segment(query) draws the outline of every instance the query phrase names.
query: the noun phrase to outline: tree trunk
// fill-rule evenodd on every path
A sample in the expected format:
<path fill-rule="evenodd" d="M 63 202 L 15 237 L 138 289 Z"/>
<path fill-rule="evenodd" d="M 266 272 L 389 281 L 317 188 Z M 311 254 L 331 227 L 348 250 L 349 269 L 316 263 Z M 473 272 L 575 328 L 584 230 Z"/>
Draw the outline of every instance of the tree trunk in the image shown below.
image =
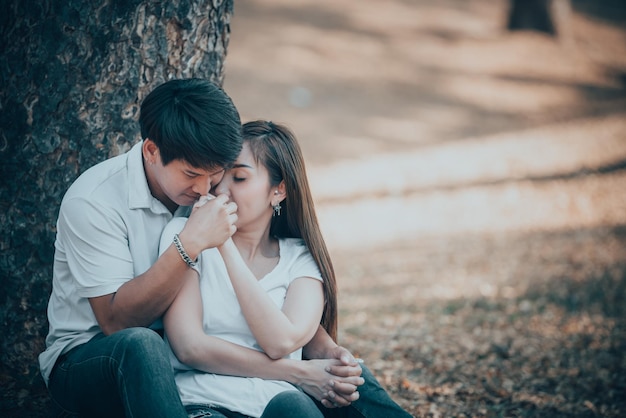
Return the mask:
<path fill-rule="evenodd" d="M 43 409 L 48 401 L 36 356 L 44 349 L 44 340 L 48 330 L 46 310 L 51 284 L 56 218 L 61 200 L 67 188 L 79 174 L 97 162 L 124 152 L 140 139 L 137 121 L 139 106 L 143 98 L 153 87 L 171 78 L 204 77 L 222 85 L 224 60 L 228 43 L 233 0 L 174 0 L 168 1 L 112 0 L 104 2 L 87 2 L 79 0 L 18 1 L 0 0 L 0 43 L 2 49 L 0 64 L 0 264 L 0 354 L 1 416 L 44 416 Z"/>

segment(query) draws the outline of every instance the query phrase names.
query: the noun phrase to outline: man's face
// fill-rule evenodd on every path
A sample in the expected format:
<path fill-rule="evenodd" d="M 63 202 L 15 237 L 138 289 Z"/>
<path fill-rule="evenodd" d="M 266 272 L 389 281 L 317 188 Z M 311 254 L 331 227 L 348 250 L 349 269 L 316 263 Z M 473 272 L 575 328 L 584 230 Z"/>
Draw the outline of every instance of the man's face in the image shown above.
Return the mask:
<path fill-rule="evenodd" d="M 175 203 L 179 206 L 192 206 L 200 197 L 209 193 L 211 187 L 219 183 L 224 175 L 224 168 L 217 168 L 213 170 L 207 170 L 196 168 L 181 160 L 175 160 L 164 166 L 163 166 L 160 160 L 155 165 L 155 172 L 158 183 L 164 195 L 171 201 Z"/>
<path fill-rule="evenodd" d="M 175 206 L 192 206 L 200 196 L 207 195 L 212 186 L 220 182 L 224 174 L 224 167 L 219 167 L 209 170 L 194 167 L 182 160 L 173 160 L 164 166 L 158 148 L 150 139 L 145 139 L 143 149 L 144 163 L 150 189 L 154 197 L 171 209 Z"/>

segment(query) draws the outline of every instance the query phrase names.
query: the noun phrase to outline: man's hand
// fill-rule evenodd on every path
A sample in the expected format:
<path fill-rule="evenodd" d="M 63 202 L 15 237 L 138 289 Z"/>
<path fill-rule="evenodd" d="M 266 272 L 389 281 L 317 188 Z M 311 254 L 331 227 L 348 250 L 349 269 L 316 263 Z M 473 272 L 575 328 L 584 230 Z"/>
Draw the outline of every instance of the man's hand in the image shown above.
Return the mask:
<path fill-rule="evenodd" d="M 329 372 L 335 368 L 346 372 L 345 366 L 338 360 L 328 359 L 330 360 L 308 360 L 303 362 L 306 367 L 306 374 L 297 383 L 305 392 L 319 401 L 326 407 L 331 408 L 347 406 L 352 402 L 356 401 L 360 397 L 357 389 L 364 381 L 360 374 L 360 367 L 358 367 L 358 374 L 355 375 L 353 370 L 345 376 L 338 376 Z"/>
<path fill-rule="evenodd" d="M 337 345 L 320 324 L 316 333 L 310 342 L 303 347 L 303 357 L 309 359 L 333 360 L 326 364 L 326 370 L 332 377 L 332 384 L 327 389 L 324 396 L 318 399 L 325 406 L 329 408 L 340 406 L 345 406 L 358 399 L 358 395 L 357 388 L 364 383 L 364 379 L 360 377 L 362 370 L 359 364 L 349 350 Z M 343 379 L 349 379 L 347 382 Z"/>
<path fill-rule="evenodd" d="M 203 250 L 216 247 L 222 244 L 235 233 L 236 229 L 235 223 L 237 220 L 237 205 L 233 202 L 228 202 L 228 197 L 225 195 L 220 195 L 214 198 L 210 196 L 202 196 L 194 206 L 191 214 L 183 230 L 179 235 L 185 249 L 192 259 L 195 259 Z"/>
<path fill-rule="evenodd" d="M 324 406 L 330 408 L 340 406 L 345 406 L 357 400 L 359 396 L 357 391 L 358 387 L 364 383 L 364 379 L 360 377 L 362 372 L 359 362 L 353 357 L 350 351 L 340 346 L 336 346 L 327 352 L 327 357 L 337 361 L 327 364 L 326 371 L 334 376 L 333 385 L 321 402 Z"/>

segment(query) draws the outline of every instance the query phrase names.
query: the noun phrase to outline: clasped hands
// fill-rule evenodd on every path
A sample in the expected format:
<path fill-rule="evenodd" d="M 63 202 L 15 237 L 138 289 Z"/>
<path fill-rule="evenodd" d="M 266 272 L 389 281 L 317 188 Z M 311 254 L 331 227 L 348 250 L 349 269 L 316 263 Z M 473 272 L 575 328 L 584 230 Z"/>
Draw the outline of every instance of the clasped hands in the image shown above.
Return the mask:
<path fill-rule="evenodd" d="M 347 349 L 337 346 L 333 353 L 335 358 L 327 359 L 315 359 L 303 361 L 307 364 L 307 373 L 305 377 L 301 379 L 299 386 L 307 393 L 322 403 L 325 407 L 329 408 L 344 407 L 359 399 L 358 387 L 364 383 L 364 379 L 361 376 L 362 370 L 360 365 L 354 358 Z"/>

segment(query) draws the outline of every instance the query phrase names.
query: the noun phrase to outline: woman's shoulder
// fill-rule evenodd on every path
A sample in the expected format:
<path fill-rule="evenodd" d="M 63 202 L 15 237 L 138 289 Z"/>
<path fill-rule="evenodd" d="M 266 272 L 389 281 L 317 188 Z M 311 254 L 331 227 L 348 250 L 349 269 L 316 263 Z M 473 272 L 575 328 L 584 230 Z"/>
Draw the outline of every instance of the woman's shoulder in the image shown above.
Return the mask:
<path fill-rule="evenodd" d="M 321 274 L 317 265 L 303 239 L 299 238 L 289 238 L 280 240 L 281 265 L 290 271 L 289 277 L 292 279 L 305 276 L 315 278 L 321 280 Z"/>
<path fill-rule="evenodd" d="M 300 251 L 307 250 L 306 244 L 303 239 L 299 238 L 280 238 L 279 241 L 281 251 L 285 250 L 294 251 Z"/>
<path fill-rule="evenodd" d="M 167 224 L 162 232 L 162 235 L 168 235 L 172 237 L 173 235 L 181 232 L 184 227 L 186 223 L 188 218 L 184 217 L 173 217 Z"/>
<path fill-rule="evenodd" d="M 279 240 L 280 244 L 280 254 L 281 258 L 292 259 L 290 260 L 301 259 L 312 259 L 311 254 L 304 240 L 300 238 L 283 238 Z"/>
<path fill-rule="evenodd" d="M 160 244 L 159 248 L 160 248 L 159 254 L 162 254 L 169 246 L 172 242 L 175 235 L 181 232 L 185 225 L 187 221 L 187 217 L 173 217 L 167 224 L 164 228 L 161 234 Z"/>

